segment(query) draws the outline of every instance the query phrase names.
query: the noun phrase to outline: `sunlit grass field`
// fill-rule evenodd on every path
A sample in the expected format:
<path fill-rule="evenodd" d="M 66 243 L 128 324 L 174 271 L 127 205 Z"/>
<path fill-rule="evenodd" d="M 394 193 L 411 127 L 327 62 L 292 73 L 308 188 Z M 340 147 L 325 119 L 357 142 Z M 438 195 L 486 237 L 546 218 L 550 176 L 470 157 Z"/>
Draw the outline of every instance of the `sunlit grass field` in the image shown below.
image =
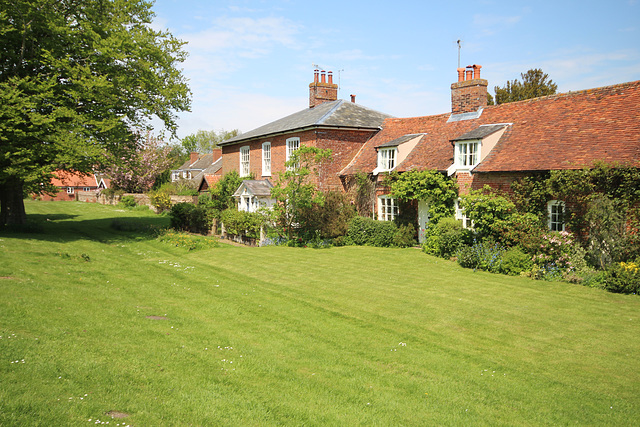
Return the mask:
<path fill-rule="evenodd" d="M 32 225 L 30 233 L 0 232 L 0 425 L 53 426 L 97 424 L 141 426 L 386 425 L 585 425 L 636 426 L 640 420 L 640 299 L 560 282 L 542 282 L 466 270 L 413 249 L 348 247 L 317 250 L 280 247 L 252 248 L 208 243 L 194 245 L 189 236 L 158 239 L 147 230 L 168 225 L 168 218 L 148 213 L 92 204 L 29 201 L 26 206 Z"/>

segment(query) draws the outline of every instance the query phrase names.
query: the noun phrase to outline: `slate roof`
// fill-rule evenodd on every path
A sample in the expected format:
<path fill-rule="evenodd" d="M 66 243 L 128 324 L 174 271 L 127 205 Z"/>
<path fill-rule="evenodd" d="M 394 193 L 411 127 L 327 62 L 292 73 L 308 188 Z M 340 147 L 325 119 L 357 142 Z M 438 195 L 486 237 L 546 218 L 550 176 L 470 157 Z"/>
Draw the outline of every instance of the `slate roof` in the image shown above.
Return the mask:
<path fill-rule="evenodd" d="M 270 196 L 273 186 L 269 180 L 265 179 L 266 180 L 244 180 L 239 188 L 234 192 L 233 196 L 235 197 L 241 195 L 241 188 L 246 187 L 249 192 L 255 196 L 264 197 Z"/>
<path fill-rule="evenodd" d="M 207 153 L 205 154 L 199 154 L 197 160 L 192 163 L 190 158 L 176 170 L 192 170 L 194 169 L 199 170 L 203 170 L 212 165 L 213 161 L 213 153 Z"/>
<path fill-rule="evenodd" d="M 210 185 L 218 180 L 211 178 L 215 175 L 221 170 L 222 166 L 222 158 L 220 158 L 208 166 L 194 177 L 192 179 L 197 182 L 200 183 L 203 178 L 206 180 L 209 185 Z M 210 156 L 210 160 L 212 159 L 212 155 L 208 155 Z"/>
<path fill-rule="evenodd" d="M 291 132 L 311 127 L 337 127 L 361 129 L 378 129 L 386 118 L 391 116 L 345 100 L 337 100 L 323 103 L 313 108 L 308 108 L 295 113 L 232 138 L 219 144 L 220 146 L 237 144 L 244 141 L 276 134 Z"/>
<path fill-rule="evenodd" d="M 477 128 L 466 133 L 456 138 L 452 139 L 452 141 L 475 140 L 481 139 L 494 133 L 502 129 L 508 125 L 504 124 L 500 124 L 498 125 L 482 125 Z"/>
<path fill-rule="evenodd" d="M 395 139 L 384 143 L 375 147 L 376 148 L 396 147 L 404 143 L 412 140 L 424 134 L 408 134 Z"/>
<path fill-rule="evenodd" d="M 397 166 L 398 171 L 429 168 L 444 171 L 453 163 L 454 150 L 451 143 L 455 140 L 481 134 L 494 128 L 481 129 L 481 125 L 509 125 L 492 151 L 473 171 L 481 172 L 540 171 L 548 170 L 573 169 L 591 166 L 595 161 L 616 162 L 640 167 L 640 81 L 544 97 L 517 102 L 485 107 L 480 115 L 466 116 L 463 121 L 449 113 L 423 117 L 386 119 L 383 129 L 365 144 L 354 159 L 340 174 L 344 175 L 353 174 L 359 171 L 371 172 L 376 166 L 376 148 L 407 134 L 427 133 L 402 163 Z"/>

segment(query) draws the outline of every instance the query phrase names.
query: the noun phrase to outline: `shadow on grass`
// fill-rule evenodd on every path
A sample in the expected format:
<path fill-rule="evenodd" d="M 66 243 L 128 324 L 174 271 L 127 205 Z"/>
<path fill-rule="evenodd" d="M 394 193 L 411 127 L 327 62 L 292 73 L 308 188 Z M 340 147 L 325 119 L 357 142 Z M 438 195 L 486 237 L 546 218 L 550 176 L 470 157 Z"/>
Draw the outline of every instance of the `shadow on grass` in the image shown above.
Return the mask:
<path fill-rule="evenodd" d="M 51 215 L 29 214 L 27 224 L 19 227 L 6 227 L 0 230 L 0 235 L 29 239 L 65 243 L 80 240 L 90 240 L 102 243 L 110 243 L 137 240 L 144 240 L 155 239 L 161 230 L 168 228 L 170 218 L 161 216 L 153 217 L 126 217 L 73 220 L 77 215 L 55 214 Z"/>

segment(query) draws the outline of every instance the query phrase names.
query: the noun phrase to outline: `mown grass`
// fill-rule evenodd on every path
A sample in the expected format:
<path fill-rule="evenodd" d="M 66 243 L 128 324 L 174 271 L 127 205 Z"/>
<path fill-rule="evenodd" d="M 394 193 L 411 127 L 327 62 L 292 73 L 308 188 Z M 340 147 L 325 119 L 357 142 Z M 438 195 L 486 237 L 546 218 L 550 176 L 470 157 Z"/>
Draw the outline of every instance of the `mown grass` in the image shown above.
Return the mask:
<path fill-rule="evenodd" d="M 640 415 L 640 299 L 559 282 L 540 282 L 467 270 L 415 250 L 350 247 L 319 250 L 281 247 L 252 248 L 199 244 L 189 251 L 193 239 L 158 239 L 150 231 L 167 225 L 167 219 L 143 212 L 69 202 L 27 202 L 33 233 L 0 233 L 0 425 L 87 425 L 109 420 L 111 425 L 412 425 L 636 425 Z M 125 419 L 110 419 L 110 410 L 129 414 Z"/>

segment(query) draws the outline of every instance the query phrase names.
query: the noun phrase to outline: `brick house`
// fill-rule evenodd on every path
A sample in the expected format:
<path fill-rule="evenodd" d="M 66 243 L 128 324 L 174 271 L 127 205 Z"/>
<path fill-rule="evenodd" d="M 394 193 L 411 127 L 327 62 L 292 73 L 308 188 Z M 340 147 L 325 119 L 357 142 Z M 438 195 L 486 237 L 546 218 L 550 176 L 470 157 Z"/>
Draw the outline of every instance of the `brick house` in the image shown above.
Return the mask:
<path fill-rule="evenodd" d="M 309 86 L 309 108 L 300 111 L 230 139 L 219 144 L 222 149 L 222 175 L 234 170 L 238 171 L 242 177 L 252 176 L 256 181 L 277 179 L 278 173 L 285 171 L 285 161 L 289 159 L 290 154 L 302 145 L 332 150 L 332 157 L 320 172 L 317 183 L 320 190 L 342 190 L 342 184 L 338 173 L 349 164 L 357 153 L 370 138 L 378 132 L 384 120 L 390 116 L 356 104 L 353 94 L 350 102 L 337 99 L 338 85 L 333 83 L 332 73 L 315 70 L 314 80 Z"/>
<path fill-rule="evenodd" d="M 457 179 L 461 195 L 487 185 L 510 193 L 512 181 L 524 176 L 552 170 L 579 169 L 592 166 L 596 161 L 613 162 L 640 167 L 640 81 L 626 83 L 605 87 L 555 95 L 487 107 L 487 80 L 480 78 L 480 65 L 458 69 L 458 81 L 451 85 L 452 112 L 424 117 L 386 119 L 380 132 L 364 144 L 363 148 L 340 174 L 344 180 L 360 171 L 374 175 L 377 183 L 377 218 L 383 220 L 393 220 L 398 211 L 397 203 L 380 184 L 383 174 L 392 170 L 400 172 L 416 169 L 434 169 Z M 561 230 L 565 226 L 561 221 L 564 206 L 563 202 L 550 200 L 548 205 L 550 229 Z M 426 214 L 427 205 L 425 201 L 418 204 L 419 229 L 423 229 L 428 218 Z M 460 211 L 456 214 L 463 219 Z"/>
<path fill-rule="evenodd" d="M 42 200 L 71 201 L 75 201 L 79 192 L 90 192 L 97 193 L 97 191 L 106 188 L 109 184 L 109 179 L 102 175 L 92 174 L 83 174 L 78 172 L 60 171 L 56 171 L 51 181 L 52 185 L 58 188 L 58 192 L 53 195 L 45 195 L 40 196 Z"/>
<path fill-rule="evenodd" d="M 222 154 L 221 149 L 215 149 L 210 153 L 201 154 L 196 152 L 190 152 L 190 158 L 177 169 L 171 170 L 171 181 L 174 182 L 182 179 L 195 180 L 199 185 L 204 175 L 215 175 L 221 168 L 222 162 L 220 161 Z"/>

